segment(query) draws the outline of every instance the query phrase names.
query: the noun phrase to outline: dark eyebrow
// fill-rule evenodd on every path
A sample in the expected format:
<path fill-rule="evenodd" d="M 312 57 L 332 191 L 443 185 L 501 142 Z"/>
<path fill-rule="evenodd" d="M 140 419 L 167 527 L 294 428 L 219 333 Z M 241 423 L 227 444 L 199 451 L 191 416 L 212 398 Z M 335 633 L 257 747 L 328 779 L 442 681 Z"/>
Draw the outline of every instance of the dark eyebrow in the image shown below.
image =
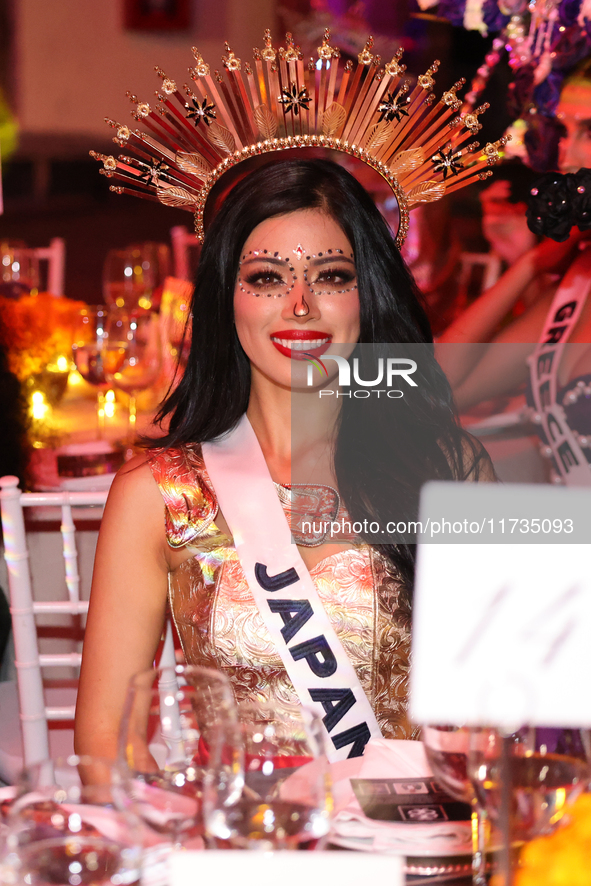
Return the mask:
<path fill-rule="evenodd" d="M 318 258 L 310 259 L 309 264 L 315 267 L 343 262 L 350 264 L 355 268 L 355 264 L 354 260 L 343 255 L 339 254 L 334 254 L 328 255 Z"/>
<path fill-rule="evenodd" d="M 243 259 L 241 263 L 243 266 L 250 263 L 263 262 L 283 267 L 287 266 L 291 268 L 293 266 L 291 260 L 278 258 L 268 254 L 265 254 L 256 256 L 252 255 Z M 345 262 L 355 267 L 354 260 L 343 255 L 333 253 L 332 255 L 328 255 L 312 259 L 307 263 L 315 267 L 323 266 L 333 264 L 336 262 Z"/>
<path fill-rule="evenodd" d="M 288 259 L 277 258 L 268 254 L 253 256 L 248 256 L 240 262 L 242 265 L 261 261 L 276 265 L 287 266 L 291 266 L 291 261 Z"/>

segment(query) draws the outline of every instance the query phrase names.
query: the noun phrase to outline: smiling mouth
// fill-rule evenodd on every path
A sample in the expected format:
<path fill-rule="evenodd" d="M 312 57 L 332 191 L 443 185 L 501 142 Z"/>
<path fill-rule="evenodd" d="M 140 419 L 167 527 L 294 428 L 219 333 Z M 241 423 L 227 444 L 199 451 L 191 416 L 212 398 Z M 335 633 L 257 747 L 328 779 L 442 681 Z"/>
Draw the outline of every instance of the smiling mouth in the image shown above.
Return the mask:
<path fill-rule="evenodd" d="M 327 350 L 332 340 L 332 336 L 321 334 L 314 338 L 304 338 L 298 337 L 290 338 L 286 338 L 279 336 L 271 336 L 271 340 L 276 349 L 285 356 L 298 360 L 305 360 L 310 357 L 319 357 Z"/>
<path fill-rule="evenodd" d="M 330 342 L 330 337 L 323 337 L 311 340 L 285 339 L 279 338 L 272 336 L 271 339 L 274 344 L 279 344 L 288 349 L 295 350 L 304 351 L 316 349 Z"/>

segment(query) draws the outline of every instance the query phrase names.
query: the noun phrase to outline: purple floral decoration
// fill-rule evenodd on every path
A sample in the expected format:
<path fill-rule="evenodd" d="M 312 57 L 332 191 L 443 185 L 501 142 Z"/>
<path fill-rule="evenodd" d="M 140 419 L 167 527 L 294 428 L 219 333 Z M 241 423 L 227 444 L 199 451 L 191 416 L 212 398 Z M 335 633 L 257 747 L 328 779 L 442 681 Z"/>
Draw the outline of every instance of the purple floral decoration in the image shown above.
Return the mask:
<path fill-rule="evenodd" d="M 512 119 L 517 119 L 522 116 L 533 100 L 534 82 L 534 75 L 536 67 L 535 61 L 522 66 L 515 71 L 513 82 L 509 84 L 508 97 L 507 104 L 508 108 L 508 112 Z"/>
<path fill-rule="evenodd" d="M 466 4 L 466 0 L 440 0 L 437 10 L 438 15 L 448 20 L 454 27 L 463 27 L 464 15 Z"/>
<path fill-rule="evenodd" d="M 483 20 L 489 31 L 495 33 L 500 31 L 505 27 L 511 16 L 502 14 L 499 8 L 497 0 L 484 0 L 482 11 Z"/>
<path fill-rule="evenodd" d="M 564 78 L 563 74 L 554 70 L 549 73 L 546 79 L 539 84 L 533 91 L 533 100 L 537 108 L 539 113 L 550 117 L 554 115 L 559 101 L 561 88 Z"/>

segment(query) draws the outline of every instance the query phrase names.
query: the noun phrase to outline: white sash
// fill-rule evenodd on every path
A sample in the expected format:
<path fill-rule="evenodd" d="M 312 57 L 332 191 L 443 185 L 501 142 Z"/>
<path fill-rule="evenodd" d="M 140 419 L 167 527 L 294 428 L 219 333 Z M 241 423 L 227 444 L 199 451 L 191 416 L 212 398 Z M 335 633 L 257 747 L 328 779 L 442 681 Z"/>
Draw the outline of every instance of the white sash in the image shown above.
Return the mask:
<path fill-rule="evenodd" d="M 368 740 L 381 735 L 374 713 L 355 672 L 326 614 L 313 581 L 291 536 L 290 530 L 258 441 L 245 414 L 234 430 L 220 440 L 202 445 L 203 457 L 223 514 L 229 526 L 240 561 L 257 606 L 303 706 L 315 710 L 322 718 L 330 739 L 327 743 L 331 762 L 361 755 Z"/>
<path fill-rule="evenodd" d="M 591 285 L 591 249 L 588 248 L 579 255 L 569 269 L 557 291 L 547 317 L 539 344 L 528 359 L 533 400 L 553 456 L 554 465 L 566 485 L 591 486 L 591 468 L 572 430 L 568 424 L 564 408 L 557 403 L 558 371 L 563 351 L 584 307 Z"/>

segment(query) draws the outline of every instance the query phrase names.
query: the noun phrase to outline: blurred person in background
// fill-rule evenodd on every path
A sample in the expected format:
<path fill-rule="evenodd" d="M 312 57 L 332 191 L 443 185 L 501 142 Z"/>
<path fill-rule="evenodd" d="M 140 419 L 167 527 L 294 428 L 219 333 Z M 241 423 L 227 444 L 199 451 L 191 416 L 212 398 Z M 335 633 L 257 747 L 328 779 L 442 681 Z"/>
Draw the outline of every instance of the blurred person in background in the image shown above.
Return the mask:
<path fill-rule="evenodd" d="M 459 410 L 466 410 L 483 400 L 516 392 L 530 379 L 530 403 L 532 386 L 528 358 L 542 347 L 567 341 L 580 347 L 567 349 L 554 362 L 548 396 L 532 417 L 540 427 L 543 454 L 552 460 L 556 483 L 578 473 L 569 469 L 586 463 L 591 467 L 591 301 L 588 295 L 591 278 L 587 256 L 580 252 L 590 245 L 591 231 L 574 228 L 566 240 L 545 239 L 525 252 L 513 262 L 503 276 L 446 329 L 438 341 L 464 343 L 462 349 L 440 349 L 439 358 L 452 386 Z M 563 174 L 591 170 L 591 59 L 587 59 L 564 83 L 557 112 L 563 131 L 559 151 L 559 167 Z M 564 417 L 564 430 L 569 439 L 567 464 L 553 450 L 553 442 L 542 430 L 543 411 L 556 404 Z M 535 293 L 520 315 L 498 333 L 502 320 L 527 293 Z M 560 212 L 569 210 L 568 192 L 558 176 L 559 186 L 565 188 L 564 194 L 556 198 L 557 207 L 545 204 L 560 223 Z M 501 360 L 497 348 L 484 348 L 478 343 L 513 344 L 503 350 Z M 588 201 L 585 186 L 579 185 L 580 198 Z M 588 228 L 587 220 L 581 217 L 582 228 Z"/>
<path fill-rule="evenodd" d="M 479 197 L 482 213 L 482 231 L 492 254 L 498 256 L 502 263 L 503 272 L 509 268 L 523 255 L 538 244 L 539 238 L 529 229 L 526 218 L 527 200 L 531 187 L 540 176 L 518 160 L 511 160 L 500 165 L 495 171 L 494 177 L 480 192 Z M 512 308 L 510 317 L 517 317 L 543 294 L 549 282 L 543 279 L 534 278 L 523 292 Z"/>

